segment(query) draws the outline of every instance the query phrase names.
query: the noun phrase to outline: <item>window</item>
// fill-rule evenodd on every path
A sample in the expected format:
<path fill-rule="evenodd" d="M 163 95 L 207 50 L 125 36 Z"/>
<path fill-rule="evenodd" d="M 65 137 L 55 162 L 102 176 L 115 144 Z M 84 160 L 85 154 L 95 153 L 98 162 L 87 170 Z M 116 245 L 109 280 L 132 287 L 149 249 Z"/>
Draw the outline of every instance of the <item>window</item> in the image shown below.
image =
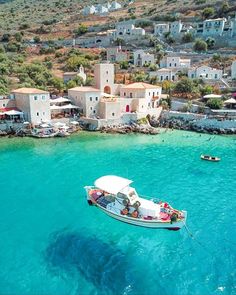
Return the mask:
<path fill-rule="evenodd" d="M 108 71 L 106 71 L 106 74 L 108 74 Z"/>
<path fill-rule="evenodd" d="M 163 76 L 162 77 L 161 75 L 160 80 L 163 81 Z"/>
<path fill-rule="evenodd" d="M 43 94 L 42 99 L 43 100 L 47 99 L 46 98 Z"/>
<path fill-rule="evenodd" d="M 171 63 L 169 65 L 171 68 Z"/>
<path fill-rule="evenodd" d="M 43 115 L 45 115 L 45 112 L 43 112 Z"/>
<path fill-rule="evenodd" d="M 108 83 L 108 80 L 105 81 Z"/>
<path fill-rule="evenodd" d="M 131 92 L 130 94 L 130 98 L 132 98 L 133 97 Z"/>
<path fill-rule="evenodd" d="M 34 100 L 37 100 L 39 98 L 36 96 L 34 96 Z"/>
<path fill-rule="evenodd" d="M 153 92 L 153 98 L 155 96 L 155 92 Z"/>
<path fill-rule="evenodd" d="M 39 116 L 39 112 L 37 112 L 36 115 Z"/>
<path fill-rule="evenodd" d="M 6 106 L 4 102 L 3 107 L 5 107 Z"/>
<path fill-rule="evenodd" d="M 149 97 L 151 95 L 150 91 L 149 93 Z"/>
<path fill-rule="evenodd" d="M 96 110 L 93 110 L 94 115 L 96 112 Z"/>
<path fill-rule="evenodd" d="M 124 92 L 124 96 L 126 96 L 126 92 Z"/>
<path fill-rule="evenodd" d="M 90 110 L 93 110 L 93 107 L 90 107 Z"/>
<path fill-rule="evenodd" d="M 175 68 L 177 66 L 176 62 L 175 64 Z"/>
<path fill-rule="evenodd" d="M 115 116 L 115 113 L 113 111 L 112 116 Z"/>
<path fill-rule="evenodd" d="M 90 97 L 90 101 L 92 101 L 92 97 Z"/>
<path fill-rule="evenodd" d="M 216 75 L 215 73 L 215 79 L 219 78 L 218 77 L 217 73 Z"/>
<path fill-rule="evenodd" d="M 96 97 L 95 100 L 98 101 L 98 97 Z"/>

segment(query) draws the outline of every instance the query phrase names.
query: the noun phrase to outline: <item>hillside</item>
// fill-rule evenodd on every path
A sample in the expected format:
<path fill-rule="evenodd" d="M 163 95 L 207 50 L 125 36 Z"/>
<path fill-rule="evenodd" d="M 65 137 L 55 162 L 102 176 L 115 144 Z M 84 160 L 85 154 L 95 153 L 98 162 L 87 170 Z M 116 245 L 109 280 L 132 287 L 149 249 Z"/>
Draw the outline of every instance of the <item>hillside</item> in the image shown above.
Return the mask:
<path fill-rule="evenodd" d="M 136 19 L 142 18 L 147 19 L 151 18 L 154 20 L 167 20 L 177 16 L 185 19 L 200 18 L 202 11 L 205 7 L 214 7 L 217 15 L 219 10 L 222 5 L 222 1 L 216 0 L 187 0 L 183 1 L 177 0 L 149 0 L 145 1 L 145 7 L 142 0 L 137 0 L 131 4 L 126 1 L 119 1 L 124 5 L 121 10 L 111 13 L 107 17 L 91 16 L 84 17 L 81 13 L 83 7 L 89 4 L 93 4 L 99 2 L 94 0 L 71 0 L 67 1 L 59 0 L 52 0 L 48 1 L 40 0 L 0 0 L 0 34 L 19 31 L 24 31 L 27 36 L 41 35 L 42 39 L 66 38 L 72 35 L 73 31 L 78 25 L 78 23 L 84 23 L 89 26 L 92 25 L 98 25 L 112 23 L 122 19 L 127 19 L 131 18 Z M 225 16 L 229 13 L 233 14 L 233 10 L 236 9 L 234 0 L 229 0 L 228 2 L 230 9 L 226 7 Z M 100 4 L 107 2 L 99 0 Z"/>

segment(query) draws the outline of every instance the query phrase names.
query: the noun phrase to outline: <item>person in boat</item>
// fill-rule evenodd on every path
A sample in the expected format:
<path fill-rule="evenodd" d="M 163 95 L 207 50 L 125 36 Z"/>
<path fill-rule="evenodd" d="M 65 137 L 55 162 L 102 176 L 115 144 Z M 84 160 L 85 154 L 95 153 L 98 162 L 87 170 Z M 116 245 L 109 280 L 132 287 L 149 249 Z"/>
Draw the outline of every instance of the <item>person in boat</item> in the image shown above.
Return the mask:
<path fill-rule="evenodd" d="M 128 215 L 129 211 L 129 209 L 127 205 L 122 211 L 121 209 L 121 214 L 124 215 Z"/>
<path fill-rule="evenodd" d="M 139 212 L 138 214 L 138 210 L 134 210 L 131 215 L 133 218 L 138 218 Z"/>

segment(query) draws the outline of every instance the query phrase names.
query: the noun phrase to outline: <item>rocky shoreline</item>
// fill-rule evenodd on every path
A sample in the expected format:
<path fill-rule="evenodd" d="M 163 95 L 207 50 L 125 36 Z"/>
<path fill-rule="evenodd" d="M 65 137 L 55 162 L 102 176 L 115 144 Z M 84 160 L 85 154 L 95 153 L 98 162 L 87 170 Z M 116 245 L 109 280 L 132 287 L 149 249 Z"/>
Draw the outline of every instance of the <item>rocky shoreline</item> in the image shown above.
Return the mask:
<path fill-rule="evenodd" d="M 129 125 L 110 126 L 102 127 L 100 130 L 101 133 L 113 133 L 124 134 L 137 133 L 153 135 L 159 134 L 159 132 L 157 128 L 153 127 L 148 124 L 139 124 L 133 123 Z"/>
<path fill-rule="evenodd" d="M 194 121 L 188 121 L 178 118 L 173 118 L 169 119 L 165 118 L 161 118 L 157 124 L 156 124 L 158 127 L 175 129 L 177 130 L 181 130 L 192 131 L 202 133 L 215 134 L 224 135 L 231 134 L 236 134 L 236 128 L 224 129 L 225 128 L 200 127 L 196 125 Z"/>

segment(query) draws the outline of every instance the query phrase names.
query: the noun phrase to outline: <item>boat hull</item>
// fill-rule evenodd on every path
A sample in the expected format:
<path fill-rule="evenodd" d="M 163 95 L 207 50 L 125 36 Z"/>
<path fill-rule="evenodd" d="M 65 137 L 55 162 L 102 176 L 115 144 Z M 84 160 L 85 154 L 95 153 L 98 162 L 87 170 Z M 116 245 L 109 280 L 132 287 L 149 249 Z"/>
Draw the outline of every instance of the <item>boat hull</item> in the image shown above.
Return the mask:
<path fill-rule="evenodd" d="M 143 220 L 135 218 L 124 216 L 116 214 L 111 211 L 104 208 L 102 206 L 96 205 L 100 209 L 106 214 L 111 217 L 118 220 L 132 225 L 156 229 L 160 229 L 177 230 L 181 229 L 185 224 L 185 221 L 187 216 L 187 212 L 185 211 L 183 211 L 185 216 L 183 221 L 182 221 L 173 222 L 172 224 L 169 222 L 163 222 L 152 220 Z"/>

